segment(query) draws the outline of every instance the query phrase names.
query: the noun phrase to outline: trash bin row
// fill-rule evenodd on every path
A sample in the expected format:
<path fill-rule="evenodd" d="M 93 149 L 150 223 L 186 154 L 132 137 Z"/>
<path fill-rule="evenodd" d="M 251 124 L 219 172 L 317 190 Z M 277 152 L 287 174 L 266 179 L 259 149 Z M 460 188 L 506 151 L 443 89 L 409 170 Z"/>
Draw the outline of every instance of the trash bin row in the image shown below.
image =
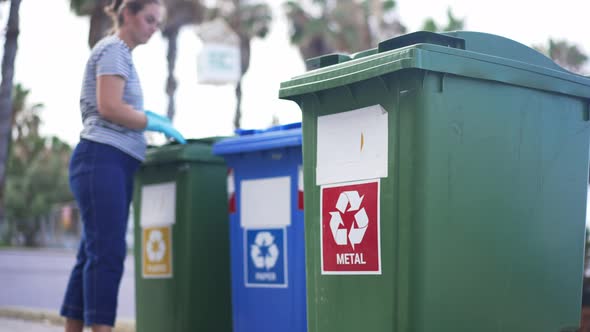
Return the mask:
<path fill-rule="evenodd" d="M 397 331 L 401 332 L 462 331 L 576 331 L 580 317 L 590 130 L 590 79 L 566 71 L 536 51 L 506 38 L 487 34 L 461 31 L 441 34 L 417 32 L 381 42 L 377 48 L 351 55 L 330 55 L 308 60 L 313 70 L 281 84 L 279 97 L 297 102 L 303 113 L 303 127 L 295 124 L 258 131 L 241 131 L 233 138 L 192 141 L 188 146 L 170 145 L 152 151 L 138 176 L 135 195 L 136 225 L 136 270 L 137 326 L 139 331 Z"/>
<path fill-rule="evenodd" d="M 147 160 L 138 175 L 135 210 L 140 211 L 136 218 L 136 241 L 135 255 L 142 258 L 137 260 L 136 297 L 137 331 L 306 331 L 305 247 L 304 240 L 301 135 L 301 123 L 296 123 L 263 130 L 240 130 L 234 138 L 197 140 L 185 145 L 171 145 L 149 151 Z"/>

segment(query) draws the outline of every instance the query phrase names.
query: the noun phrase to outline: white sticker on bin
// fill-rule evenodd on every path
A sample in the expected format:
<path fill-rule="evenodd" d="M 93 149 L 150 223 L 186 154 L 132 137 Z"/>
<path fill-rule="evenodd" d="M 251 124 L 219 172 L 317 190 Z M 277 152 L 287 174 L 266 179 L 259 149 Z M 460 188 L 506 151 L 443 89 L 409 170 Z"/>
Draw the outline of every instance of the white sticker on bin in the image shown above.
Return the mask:
<path fill-rule="evenodd" d="M 286 176 L 284 177 L 278 177 L 250 180 L 242 180 L 240 184 L 240 223 L 243 228 L 280 227 L 291 225 L 291 177 Z"/>
<path fill-rule="evenodd" d="M 318 185 L 387 177 L 388 173 L 388 112 L 380 105 L 371 106 L 351 111 L 318 117 L 317 130 L 317 150 L 316 181 Z"/>
<path fill-rule="evenodd" d="M 141 193 L 141 206 L 140 223 L 141 227 L 167 226 L 175 223 L 176 197 L 176 186 L 175 182 L 165 182 L 167 183 L 162 183 L 147 185 L 143 185 Z"/>

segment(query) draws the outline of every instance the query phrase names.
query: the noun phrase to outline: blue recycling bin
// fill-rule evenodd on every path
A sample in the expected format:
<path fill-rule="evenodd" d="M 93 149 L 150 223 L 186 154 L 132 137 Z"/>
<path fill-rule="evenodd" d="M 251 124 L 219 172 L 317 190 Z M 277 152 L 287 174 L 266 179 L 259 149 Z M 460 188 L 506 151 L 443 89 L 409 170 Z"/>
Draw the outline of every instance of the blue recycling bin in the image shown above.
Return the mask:
<path fill-rule="evenodd" d="M 238 130 L 238 136 L 220 141 L 213 146 L 213 153 L 224 157 L 228 166 L 228 186 L 229 206 L 233 325 L 233 332 L 290 332 L 307 332 L 304 229 L 303 209 L 302 142 L 301 123 L 296 123 L 263 130 Z"/>

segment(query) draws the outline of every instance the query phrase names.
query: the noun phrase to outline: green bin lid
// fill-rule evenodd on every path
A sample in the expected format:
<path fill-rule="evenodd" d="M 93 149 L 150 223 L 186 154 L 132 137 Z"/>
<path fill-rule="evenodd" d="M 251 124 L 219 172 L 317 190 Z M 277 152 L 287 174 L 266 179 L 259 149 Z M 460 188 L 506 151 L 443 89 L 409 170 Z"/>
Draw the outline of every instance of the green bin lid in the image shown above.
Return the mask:
<path fill-rule="evenodd" d="M 590 98 L 590 79 L 567 71 L 542 54 L 531 48 L 510 39 L 495 35 L 480 32 L 458 31 L 439 34 L 425 31 L 421 31 L 397 37 L 381 42 L 377 48 L 358 53 L 348 58 L 344 55 L 328 55 L 328 60 L 322 61 L 321 57 L 314 59 L 319 68 L 281 83 L 279 97 L 285 99 L 295 99 L 299 96 L 341 86 L 407 69 L 419 69 L 499 82 L 586 98 Z"/>
<path fill-rule="evenodd" d="M 310 58 L 305 61 L 307 70 L 311 70 L 328 66 L 348 61 L 352 58 L 349 55 L 337 53 L 323 55 L 322 56 Z"/>
<path fill-rule="evenodd" d="M 378 48 L 373 48 L 371 49 L 370 49 L 358 52 L 351 55 L 351 56 L 353 59 L 357 59 L 378 53 Z"/>
<path fill-rule="evenodd" d="M 171 143 L 160 147 L 149 147 L 146 154 L 146 158 L 143 164 L 144 166 L 149 165 L 169 163 L 186 162 L 224 163 L 224 159 L 218 156 L 212 155 L 212 144 L 226 137 L 208 137 L 210 138 L 194 139 L 189 139 L 186 144 Z"/>

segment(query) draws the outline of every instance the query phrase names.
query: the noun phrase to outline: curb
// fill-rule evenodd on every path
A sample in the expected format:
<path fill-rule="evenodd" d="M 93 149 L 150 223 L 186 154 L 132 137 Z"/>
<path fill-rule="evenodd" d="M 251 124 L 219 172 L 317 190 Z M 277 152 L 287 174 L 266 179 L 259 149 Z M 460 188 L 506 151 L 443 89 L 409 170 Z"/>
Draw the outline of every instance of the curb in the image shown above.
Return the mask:
<path fill-rule="evenodd" d="M 59 315 L 56 311 L 40 309 L 36 309 L 13 306 L 0 306 L 0 317 L 16 319 L 35 322 L 48 323 L 59 326 L 64 326 L 65 319 Z M 114 327 L 113 332 L 135 332 L 135 321 L 128 319 L 117 319 L 115 329 Z"/>

